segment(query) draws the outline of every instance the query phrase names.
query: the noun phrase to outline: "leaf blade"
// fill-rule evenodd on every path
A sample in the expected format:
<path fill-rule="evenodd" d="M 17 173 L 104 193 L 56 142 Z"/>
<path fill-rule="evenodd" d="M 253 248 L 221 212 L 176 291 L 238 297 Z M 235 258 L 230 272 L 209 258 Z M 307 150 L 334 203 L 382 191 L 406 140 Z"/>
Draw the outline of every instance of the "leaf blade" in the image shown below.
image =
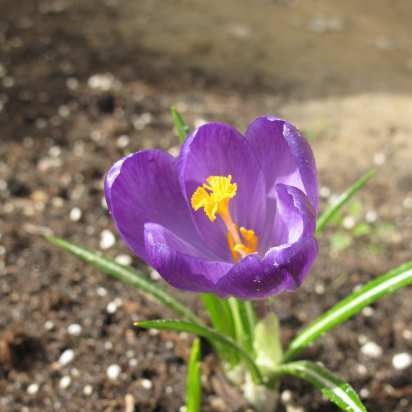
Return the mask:
<path fill-rule="evenodd" d="M 320 390 L 329 400 L 337 405 L 341 409 L 348 412 L 367 412 L 367 411 L 356 392 L 349 384 L 329 371 L 325 368 L 312 362 L 306 361 L 300 361 L 282 365 L 277 371 L 282 375 L 291 375 L 307 381 Z"/>
<path fill-rule="evenodd" d="M 212 344 L 216 344 L 224 346 L 231 350 L 236 351 L 243 360 L 244 360 L 256 382 L 262 383 L 262 376 L 251 355 L 246 351 L 236 342 L 230 338 L 208 327 L 187 321 L 160 319 L 162 320 L 156 320 L 140 321 L 135 323 L 135 326 L 146 328 L 150 328 L 162 330 L 171 330 L 191 333 L 208 339 Z"/>
<path fill-rule="evenodd" d="M 317 234 L 321 233 L 327 225 L 348 201 L 376 174 L 376 170 L 372 169 L 367 173 L 355 182 L 352 186 L 339 196 L 335 203 L 325 210 L 317 220 L 316 231 Z"/>
<path fill-rule="evenodd" d="M 180 143 L 183 143 L 185 140 L 190 131 L 189 127 L 181 115 L 175 107 L 176 106 L 172 106 L 170 110 L 171 110 L 171 113 L 173 121 L 179 140 Z"/>
<path fill-rule="evenodd" d="M 371 281 L 339 302 L 313 322 L 302 331 L 293 340 L 290 344 L 284 358 L 287 361 L 294 358 L 307 346 L 329 330 L 345 321 L 367 306 L 381 298 L 396 291 L 401 288 L 412 284 L 412 260 L 386 273 Z"/>
<path fill-rule="evenodd" d="M 136 288 L 142 291 L 147 295 L 153 298 L 183 317 L 197 323 L 201 323 L 200 319 L 189 309 L 172 296 L 158 284 L 148 278 L 142 273 L 135 270 L 127 266 L 121 265 L 110 259 L 100 256 L 94 252 L 80 246 L 74 244 L 66 240 L 55 236 L 47 235 L 46 238 L 52 244 L 59 247 L 102 271 L 104 273 Z"/>
<path fill-rule="evenodd" d="M 200 412 L 201 396 L 201 367 L 200 363 L 201 347 L 200 339 L 196 338 L 193 342 L 190 356 L 188 366 L 187 380 L 186 387 L 186 412 Z"/>

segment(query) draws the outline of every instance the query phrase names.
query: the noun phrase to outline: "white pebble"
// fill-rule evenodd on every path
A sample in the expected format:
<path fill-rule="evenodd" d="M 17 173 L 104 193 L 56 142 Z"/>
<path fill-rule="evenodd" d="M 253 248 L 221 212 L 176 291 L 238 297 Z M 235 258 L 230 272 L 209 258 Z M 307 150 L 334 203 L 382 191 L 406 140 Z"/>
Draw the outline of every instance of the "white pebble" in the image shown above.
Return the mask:
<path fill-rule="evenodd" d="M 132 257 L 129 255 L 125 254 L 121 254 L 117 256 L 116 255 L 115 260 L 116 262 L 122 265 L 128 266 L 131 265 L 132 261 Z"/>
<path fill-rule="evenodd" d="M 150 271 L 150 275 L 151 279 L 155 280 L 159 280 L 161 277 L 160 275 L 156 270 L 152 269 Z"/>
<path fill-rule="evenodd" d="M 125 148 L 129 145 L 130 141 L 130 139 L 128 135 L 121 135 L 117 140 L 117 147 L 121 148 Z"/>
<path fill-rule="evenodd" d="M 292 398 L 292 392 L 289 390 L 285 390 L 281 392 L 281 399 L 284 404 L 291 402 Z"/>
<path fill-rule="evenodd" d="M 382 356 L 382 349 L 379 345 L 372 341 L 367 341 L 361 348 L 361 352 L 366 356 L 373 358 L 378 358 Z"/>
<path fill-rule="evenodd" d="M 71 209 L 69 216 L 70 220 L 74 222 L 78 222 L 81 218 L 82 216 L 82 212 L 80 208 L 76 207 L 75 207 Z"/>
<path fill-rule="evenodd" d="M 365 218 L 368 223 L 373 223 L 377 220 L 378 216 L 377 212 L 374 210 L 368 210 L 366 213 Z"/>
<path fill-rule="evenodd" d="M 411 209 L 412 207 L 412 197 L 406 197 L 403 201 L 402 203 L 404 208 L 409 209 Z"/>
<path fill-rule="evenodd" d="M 39 389 L 39 385 L 35 383 L 31 383 L 27 388 L 27 393 L 31 395 L 34 395 L 38 393 Z"/>
<path fill-rule="evenodd" d="M 59 384 L 60 389 L 67 389 L 71 384 L 71 377 L 69 376 L 64 376 L 60 379 Z"/>
<path fill-rule="evenodd" d="M 324 287 L 323 283 L 317 283 L 315 286 L 315 293 L 319 295 L 323 295 L 325 292 L 325 285 Z"/>
<path fill-rule="evenodd" d="M 116 301 L 112 301 L 107 304 L 106 309 L 107 313 L 112 314 L 116 313 L 119 306 Z"/>
<path fill-rule="evenodd" d="M 361 388 L 360 392 L 359 393 L 361 397 L 365 399 L 369 397 L 370 393 L 370 391 L 366 388 Z"/>
<path fill-rule="evenodd" d="M 106 229 L 107 230 L 103 230 L 100 235 L 100 248 L 104 250 L 106 250 L 114 246 L 116 242 L 116 239 L 114 235 L 111 231 Z"/>
<path fill-rule="evenodd" d="M 384 164 L 386 160 L 386 155 L 383 153 L 379 152 L 374 154 L 373 159 L 374 163 L 379 166 Z"/>
<path fill-rule="evenodd" d="M 93 387 L 91 385 L 87 385 L 85 386 L 84 386 L 83 390 L 83 394 L 86 396 L 90 396 L 93 392 Z"/>
<path fill-rule="evenodd" d="M 71 349 L 66 349 L 60 356 L 58 362 L 63 366 L 67 365 L 73 361 L 75 355 L 73 350 Z"/>
<path fill-rule="evenodd" d="M 96 290 L 97 295 L 101 297 L 103 297 L 107 296 L 107 289 L 106 289 L 103 287 L 98 287 Z"/>
<path fill-rule="evenodd" d="M 49 321 L 46 321 L 44 325 L 45 329 L 49 331 L 53 329 L 54 327 L 54 323 L 52 321 L 48 320 Z"/>
<path fill-rule="evenodd" d="M 346 229 L 350 230 L 351 229 L 355 226 L 355 220 L 353 216 L 347 216 L 343 219 L 342 224 L 342 226 Z"/>
<path fill-rule="evenodd" d="M 141 383 L 141 385 L 144 389 L 149 390 L 153 387 L 153 382 L 148 379 L 142 379 L 140 383 Z"/>
<path fill-rule="evenodd" d="M 76 336 L 80 336 L 80 335 L 82 331 L 82 326 L 79 324 L 71 324 L 67 327 L 67 331 L 69 335 Z"/>
<path fill-rule="evenodd" d="M 363 375 L 362 376 L 367 374 L 367 370 L 366 366 L 362 364 L 358 364 L 357 367 L 357 371 L 359 375 Z"/>
<path fill-rule="evenodd" d="M 129 365 L 129 367 L 134 368 L 138 365 L 138 363 L 137 359 L 133 358 L 131 359 L 130 359 L 128 363 Z"/>
<path fill-rule="evenodd" d="M 366 307 L 362 310 L 362 314 L 366 317 L 370 317 L 374 315 L 375 311 L 373 307 L 368 306 Z"/>
<path fill-rule="evenodd" d="M 322 198 L 326 199 L 330 197 L 331 193 L 331 191 L 329 187 L 323 186 L 320 189 L 319 193 Z"/>
<path fill-rule="evenodd" d="M 116 364 L 113 364 L 108 367 L 106 372 L 107 376 L 109 379 L 114 381 L 117 380 L 120 375 L 121 371 L 121 370 L 120 366 Z"/>
<path fill-rule="evenodd" d="M 408 329 L 405 329 L 402 333 L 402 337 L 406 340 L 412 340 L 412 331 Z"/>
<path fill-rule="evenodd" d="M 411 355 L 405 352 L 403 353 L 399 353 L 394 355 L 392 360 L 392 364 L 395 369 L 400 370 L 406 369 L 412 365 L 412 359 Z"/>

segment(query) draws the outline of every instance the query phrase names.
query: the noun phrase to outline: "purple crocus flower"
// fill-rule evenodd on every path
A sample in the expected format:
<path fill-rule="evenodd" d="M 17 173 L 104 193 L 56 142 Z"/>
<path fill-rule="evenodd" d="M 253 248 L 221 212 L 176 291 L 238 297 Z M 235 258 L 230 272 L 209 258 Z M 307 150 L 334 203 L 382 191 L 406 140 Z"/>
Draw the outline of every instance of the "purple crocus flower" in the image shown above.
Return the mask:
<path fill-rule="evenodd" d="M 177 158 L 159 150 L 144 150 L 129 155 L 115 163 L 106 175 L 105 192 L 108 207 L 121 237 L 133 252 L 158 271 L 167 282 L 177 288 L 189 291 L 214 293 L 222 297 L 233 296 L 245 299 L 257 299 L 296 289 L 304 280 L 317 255 L 317 243 L 314 237 L 318 199 L 316 166 L 310 147 L 298 130 L 287 121 L 272 117 L 258 117 L 247 129 L 244 136 L 231 126 L 220 123 L 209 123 L 200 127 L 188 136 Z"/>

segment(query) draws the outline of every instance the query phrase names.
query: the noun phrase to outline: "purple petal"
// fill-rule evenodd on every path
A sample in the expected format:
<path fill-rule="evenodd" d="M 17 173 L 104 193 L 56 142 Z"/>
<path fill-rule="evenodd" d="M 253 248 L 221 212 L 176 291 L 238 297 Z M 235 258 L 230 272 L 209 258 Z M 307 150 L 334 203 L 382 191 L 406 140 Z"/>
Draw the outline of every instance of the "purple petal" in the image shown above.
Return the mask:
<path fill-rule="evenodd" d="M 274 191 L 276 183 L 282 183 L 299 188 L 307 195 L 312 205 L 317 212 L 318 208 L 318 189 L 316 167 L 314 158 L 310 146 L 300 132 L 293 125 L 286 121 L 272 117 L 260 117 L 253 121 L 249 126 L 245 134 L 261 164 L 265 177 L 268 193 L 274 195 Z"/>
<path fill-rule="evenodd" d="M 295 187 L 278 184 L 276 187 L 277 201 L 276 217 L 273 226 L 272 240 L 276 246 L 269 249 L 263 258 L 257 254 L 247 256 L 238 263 L 224 276 L 220 279 L 216 286 L 219 294 L 223 296 L 230 295 L 245 299 L 252 299 L 272 296 L 287 290 L 295 290 L 304 280 L 317 255 L 317 243 L 314 237 L 316 222 L 316 217 L 312 206 L 303 192 Z"/>
<path fill-rule="evenodd" d="M 189 206 L 191 197 L 195 190 L 204 183 L 209 176 L 224 176 L 231 175 L 233 182 L 237 183 L 237 194 L 230 202 L 230 209 L 234 220 L 237 225 L 254 230 L 259 237 L 263 232 L 265 220 L 266 198 L 264 178 L 258 163 L 248 142 L 240 133 L 230 126 L 218 123 L 210 123 L 195 130 L 183 145 L 179 161 L 179 178 Z M 202 210 L 193 213 L 193 219 L 205 243 L 216 255 L 225 260 L 231 259 L 226 239 L 226 228 L 220 218 L 212 223 L 205 215 Z"/>
<path fill-rule="evenodd" d="M 132 154 L 115 163 L 106 175 L 105 184 L 105 194 L 108 206 L 120 235 L 128 246 L 139 256 L 146 261 L 146 255 L 144 243 L 144 224 L 150 222 L 157 223 L 167 228 L 196 248 L 202 250 L 203 246 L 191 220 L 190 212 L 184 199 L 178 182 L 175 159 L 167 153 L 157 150 L 148 150 Z M 203 256 L 208 256 L 206 251 Z"/>
<path fill-rule="evenodd" d="M 243 259 L 238 263 L 217 283 L 216 288 L 222 297 L 230 295 L 243 299 L 258 299 L 276 295 L 285 291 L 293 291 L 301 284 L 308 273 L 317 255 L 317 244 L 315 238 L 303 238 L 294 244 L 282 247 L 273 248 L 268 255 L 262 259 L 257 255 L 249 255 Z"/>
<path fill-rule="evenodd" d="M 157 224 L 149 223 L 145 225 L 145 243 L 148 263 L 157 270 L 164 279 L 173 286 L 180 289 L 188 291 L 205 292 L 215 292 L 215 283 L 230 270 L 233 264 L 223 262 L 208 260 L 199 255 L 198 250 L 162 226 Z"/>

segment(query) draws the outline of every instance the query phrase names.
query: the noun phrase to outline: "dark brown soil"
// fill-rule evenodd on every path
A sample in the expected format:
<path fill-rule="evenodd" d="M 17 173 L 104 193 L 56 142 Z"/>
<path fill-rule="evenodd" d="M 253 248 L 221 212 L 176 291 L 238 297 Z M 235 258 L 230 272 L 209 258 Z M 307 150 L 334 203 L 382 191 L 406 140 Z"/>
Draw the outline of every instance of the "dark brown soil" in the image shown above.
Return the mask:
<path fill-rule="evenodd" d="M 126 153 L 150 146 L 176 150 L 177 140 L 173 133 L 168 108 L 175 103 L 192 125 L 210 119 L 228 121 L 242 129 L 257 114 L 267 112 L 291 117 L 311 138 L 318 161 L 324 206 L 332 194 L 340 192 L 374 163 L 381 166 L 378 175 L 346 211 L 344 217 L 320 239 L 321 253 L 312 275 L 298 293 L 279 296 L 267 307 L 280 315 L 284 344 L 305 324 L 362 283 L 411 258 L 412 222 L 412 147 L 410 23 L 412 7 L 401 1 L 350 1 L 339 7 L 327 1 L 258 1 L 252 9 L 232 1 L 191 2 L 183 0 L 88 0 L 0 0 L 2 15 L 0 27 L 0 411 L 126 411 L 126 399 L 135 399 L 134 411 L 179 411 L 184 403 L 185 365 L 192 338 L 168 332 L 155 333 L 132 328 L 134 320 L 170 316 L 164 309 L 128 287 L 107 278 L 34 235 L 43 227 L 84 246 L 101 249 L 102 230 L 115 231 L 102 201 L 102 177 L 112 162 Z M 311 360 L 318 360 L 349 381 L 359 391 L 370 412 L 409 412 L 412 408 L 412 368 L 396 370 L 391 360 L 396 353 L 412 353 L 412 289 L 403 290 L 375 305 L 326 336 L 304 354 Z M 207 346 L 204 351 L 204 411 L 252 411 L 236 390 L 226 382 Z M 308 385 L 289 378 L 282 383 L 280 411 L 326 412 L 336 410 Z M 124 260 L 128 250 L 117 240 L 104 254 Z M 366 342 L 375 342 L 380 348 L 375 357 L 365 354 Z M 108 366 L 117 364 L 122 370 L 116 379 L 108 379 Z M 199 312 L 196 295 L 178 295 Z M 63 366 L 58 358 L 68 349 L 75 357 Z M 149 273 L 149 269 L 133 258 L 134 265 Z"/>

